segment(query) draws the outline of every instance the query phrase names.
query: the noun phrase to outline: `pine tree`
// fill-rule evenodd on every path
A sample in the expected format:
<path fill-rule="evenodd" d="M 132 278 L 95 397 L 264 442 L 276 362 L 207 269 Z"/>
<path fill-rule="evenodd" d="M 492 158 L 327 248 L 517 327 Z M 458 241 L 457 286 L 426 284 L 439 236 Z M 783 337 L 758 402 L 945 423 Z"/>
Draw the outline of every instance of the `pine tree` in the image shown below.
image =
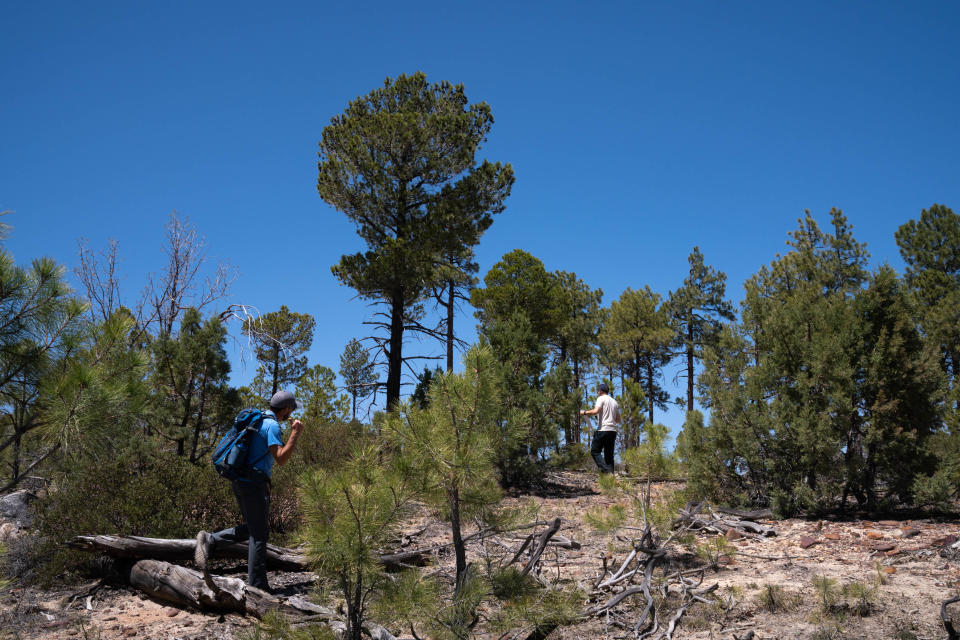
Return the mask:
<path fill-rule="evenodd" d="M 308 369 L 302 377 L 297 381 L 296 394 L 299 407 L 303 412 L 303 420 L 313 428 L 339 420 L 347 420 L 350 408 L 350 397 L 346 394 L 338 394 L 335 382 L 335 373 L 327 367 L 318 364 Z"/>
<path fill-rule="evenodd" d="M 9 480 L 5 488 L 15 486 L 40 462 L 52 453 L 53 449 L 28 441 L 29 434 L 46 422 L 39 414 L 41 385 L 78 346 L 79 337 L 84 327 L 80 319 L 86 308 L 72 293 L 66 282 L 64 268 L 48 258 L 34 259 L 29 267 L 16 266 L 12 255 L 0 246 L 0 380 L 0 452 L 7 467 L 3 473 Z M 0 237 L 10 229 L 4 225 L 0 230 Z"/>
<path fill-rule="evenodd" d="M 853 495 L 863 506 L 875 508 L 883 497 L 906 499 L 916 474 L 928 464 L 924 444 L 936 427 L 939 378 L 911 321 L 910 306 L 895 275 L 888 267 L 871 274 L 866 271 L 866 248 L 855 240 L 842 211 L 832 210 L 833 233 L 823 232 L 809 214 L 790 235 L 791 251 L 766 266 L 747 282 L 741 325 L 725 328 L 716 347 L 707 347 L 700 385 L 712 418 L 707 428 L 691 423 L 683 439 L 686 456 L 704 456 L 692 465 L 693 486 L 708 486 L 727 495 L 759 503 L 770 501 L 783 515 L 799 508 L 814 511 L 835 507 L 837 496 Z"/>
<path fill-rule="evenodd" d="M 695 362 L 702 360 L 704 346 L 715 341 L 721 325 L 721 320 L 734 320 L 732 304 L 725 299 L 726 275 L 705 264 L 703 255 L 697 246 L 688 257 L 689 271 L 682 287 L 670 293 L 667 306 L 676 334 L 676 345 L 685 361 L 686 399 L 688 412 L 694 410 Z"/>
<path fill-rule="evenodd" d="M 404 519 L 411 511 L 411 501 L 417 494 L 419 483 L 409 466 L 370 445 L 361 444 L 352 451 L 347 462 L 336 470 L 315 467 L 304 474 L 301 480 L 302 499 L 306 523 L 303 534 L 307 544 L 307 554 L 319 574 L 332 582 L 344 598 L 346 609 L 346 639 L 360 640 L 369 605 L 389 585 L 390 580 L 379 560 L 379 551 L 398 531 Z"/>
<path fill-rule="evenodd" d="M 430 402 L 425 410 L 407 405 L 388 422 L 385 432 L 396 447 L 420 466 L 428 492 L 426 497 L 441 510 L 450 525 L 456 565 L 454 604 L 457 613 L 451 623 L 460 639 L 468 636 L 466 627 L 472 613 L 469 606 L 461 607 L 471 589 L 463 530 L 467 522 L 488 520 L 494 515 L 501 493 L 497 480 L 496 451 L 500 438 L 497 420 L 500 408 L 497 390 L 495 361 L 487 348 L 474 347 L 465 357 L 463 374 L 441 373 L 434 376 L 429 392 Z"/>
<path fill-rule="evenodd" d="M 296 384 L 307 371 L 307 359 L 304 354 L 309 350 L 312 344 L 315 321 L 312 315 L 292 312 L 284 305 L 277 311 L 268 313 L 256 318 L 248 318 L 243 322 L 242 333 L 250 338 L 253 343 L 255 357 L 264 367 L 270 387 L 269 397 L 273 395 L 283 386 Z"/>
<path fill-rule="evenodd" d="M 919 324 L 927 340 L 936 346 L 941 355 L 943 368 L 948 376 L 953 393 L 951 414 L 956 414 L 960 405 L 960 393 L 955 382 L 960 372 L 960 216 L 946 206 L 935 204 L 921 212 L 920 220 L 911 220 L 900 227 L 895 235 L 901 256 L 907 266 L 904 276 L 905 282 L 916 298 L 918 305 Z"/>
<path fill-rule="evenodd" d="M 381 342 L 387 359 L 386 404 L 391 411 L 400 398 L 404 332 L 411 311 L 433 287 L 448 277 L 437 265 L 454 263 L 443 256 L 464 256 L 492 222 L 492 215 L 502 211 L 514 179 L 511 166 L 474 159 L 494 122 L 488 104 L 469 104 L 462 85 L 445 82 L 429 84 L 423 72 L 385 80 L 384 86 L 352 101 L 342 115 L 335 116 L 322 133 L 317 189 L 322 199 L 354 221 L 368 251 L 343 256 L 332 272 L 341 282 L 355 289 L 361 297 L 387 306 L 387 321 L 380 323 L 388 336 Z"/>
<path fill-rule="evenodd" d="M 226 329 L 216 316 L 203 321 L 198 310 L 190 308 L 182 314 L 178 333 L 161 335 L 151 342 L 152 362 L 150 379 L 152 390 L 151 430 L 175 444 L 177 455 L 186 456 L 192 462 L 196 462 L 211 450 L 222 430 L 230 424 L 239 407 L 239 398 L 228 382 L 230 367 L 225 348 Z"/>
<path fill-rule="evenodd" d="M 555 337 L 552 341 L 555 353 L 555 364 L 569 366 L 572 377 L 570 387 L 564 387 L 561 392 L 564 397 L 574 394 L 574 404 L 578 407 L 585 391 L 583 381 L 586 369 L 594 356 L 595 345 L 602 319 L 600 304 L 603 294 L 601 289 L 593 290 L 574 273 L 559 271 L 550 274 L 556 280 L 561 318 Z M 570 418 L 562 421 L 565 443 L 580 443 L 581 427 L 579 412 L 574 409 Z"/>
<path fill-rule="evenodd" d="M 519 440 L 506 440 L 497 448 L 502 481 L 508 485 L 527 479 L 536 471 L 531 461 L 537 452 L 557 441 L 557 422 L 550 421 L 548 401 L 544 393 L 548 351 L 565 319 L 561 293 L 557 280 L 548 273 L 540 260 L 519 248 L 507 254 L 483 277 L 485 286 L 474 290 L 471 299 L 480 323 L 481 340 L 488 344 L 502 371 L 499 393 L 504 405 L 500 418 L 503 431 L 523 434 Z"/>
<path fill-rule="evenodd" d="M 660 382 L 663 369 L 671 359 L 669 347 L 674 338 L 665 306 L 660 304 L 660 295 L 653 292 L 648 285 L 642 292 L 628 288 L 610 307 L 609 314 L 601 331 L 600 340 L 608 345 L 609 352 L 622 354 L 622 365 L 634 381 L 641 382 L 647 400 L 648 420 L 653 423 L 655 406 L 665 410 L 669 397 Z"/>
<path fill-rule="evenodd" d="M 352 420 L 356 420 L 357 403 L 375 393 L 379 376 L 374 370 L 373 364 L 370 360 L 369 353 L 362 345 L 359 340 L 351 339 L 340 356 L 340 364 L 339 373 L 352 400 Z"/>

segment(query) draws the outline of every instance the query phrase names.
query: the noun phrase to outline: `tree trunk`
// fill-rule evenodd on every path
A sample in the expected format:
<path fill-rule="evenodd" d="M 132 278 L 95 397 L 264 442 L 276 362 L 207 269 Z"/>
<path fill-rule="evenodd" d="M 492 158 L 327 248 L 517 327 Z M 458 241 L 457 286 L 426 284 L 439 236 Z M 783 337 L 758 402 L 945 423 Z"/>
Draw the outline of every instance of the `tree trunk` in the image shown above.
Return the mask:
<path fill-rule="evenodd" d="M 447 318 L 446 321 L 446 337 L 447 373 L 452 372 L 454 364 L 454 317 L 455 295 L 455 284 L 453 280 L 448 281 L 448 297 L 446 305 Z"/>
<path fill-rule="evenodd" d="M 465 582 L 467 565 L 466 558 L 465 544 L 462 536 L 459 509 L 459 495 L 457 489 L 452 489 L 449 494 L 451 513 L 451 525 L 456 561 L 456 583 L 455 600 L 461 592 Z"/>
<path fill-rule="evenodd" d="M 647 370 L 648 392 L 648 413 L 649 421 L 652 425 L 654 422 L 654 373 L 652 363 L 647 363 Z"/>
<path fill-rule="evenodd" d="M 11 483 L 17 483 L 19 480 L 20 468 L 21 446 L 22 434 L 19 428 L 19 424 L 14 426 L 15 432 L 12 451 L 11 472 Z"/>
<path fill-rule="evenodd" d="M 387 410 L 393 412 L 400 400 L 402 357 L 402 351 L 404 303 L 403 290 L 393 293 L 391 303 L 391 318 L 390 337 L 388 349 L 388 371 L 386 391 L 386 404 Z"/>
<path fill-rule="evenodd" d="M 573 359 L 574 387 L 577 391 L 578 397 L 578 407 L 581 406 L 580 401 L 582 401 L 581 392 L 580 367 L 579 360 Z M 573 433 L 575 443 L 579 445 L 581 437 L 581 417 L 578 411 L 575 415 Z"/>
<path fill-rule="evenodd" d="M 687 411 L 693 411 L 694 407 L 694 368 L 693 329 L 692 324 L 688 321 L 688 338 L 686 358 L 687 358 Z"/>
<path fill-rule="evenodd" d="M 351 640 L 362 640 L 362 594 L 363 586 L 362 577 L 362 571 L 358 568 L 357 573 L 354 577 L 355 581 L 353 592 L 347 600 L 347 625 L 345 637 Z"/>
<path fill-rule="evenodd" d="M 278 392 L 279 384 L 279 374 L 281 346 L 276 342 L 274 346 L 275 354 L 273 365 L 272 378 L 272 386 L 271 397 Z"/>
<path fill-rule="evenodd" d="M 191 448 L 190 461 L 194 464 L 198 459 L 197 453 L 199 442 L 199 438 L 203 425 L 203 419 L 207 395 L 208 372 L 205 365 L 200 386 L 200 404 L 195 422 L 194 431 Z"/>

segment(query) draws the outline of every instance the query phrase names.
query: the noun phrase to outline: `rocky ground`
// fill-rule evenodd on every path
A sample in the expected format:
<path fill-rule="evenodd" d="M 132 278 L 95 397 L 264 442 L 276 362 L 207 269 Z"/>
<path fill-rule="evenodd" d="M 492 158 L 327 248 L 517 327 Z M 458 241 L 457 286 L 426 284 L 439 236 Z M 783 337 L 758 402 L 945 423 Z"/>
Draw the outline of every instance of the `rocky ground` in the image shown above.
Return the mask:
<path fill-rule="evenodd" d="M 719 569 L 705 572 L 703 585 L 717 583 L 716 604 L 696 604 L 682 617 L 673 637 L 680 639 L 742 639 L 752 632 L 755 639 L 794 638 L 930 639 L 947 637 L 939 616 L 941 602 L 960 593 L 960 560 L 955 546 L 960 530 L 959 522 L 925 519 L 903 520 L 790 520 L 765 522 L 777 530 L 775 537 L 731 539 Z M 96 582 L 45 590 L 15 585 L 0 594 L 0 637 L 45 640 L 57 638 L 156 639 L 242 638 L 256 621 L 236 615 L 221 615 L 181 609 L 154 602 L 128 588 Z M 609 568 L 618 565 L 626 556 L 638 531 L 626 528 L 602 535 L 585 522 L 585 513 L 599 506 L 611 506 L 642 490 L 642 484 L 621 479 L 622 492 L 611 496 L 600 491 L 593 473 L 553 473 L 540 495 L 515 495 L 507 499 L 513 502 L 535 501 L 539 519 L 563 518 L 561 535 L 581 543 L 580 549 L 548 548 L 541 570 L 545 576 L 590 590 L 600 575 L 605 557 Z M 627 633 L 618 625 L 639 612 L 627 606 L 611 617 L 597 616 L 556 631 L 549 637 L 564 640 L 625 637 Z M 448 531 L 425 513 L 411 524 L 402 544 L 409 549 L 447 541 Z M 271 584 L 283 595 L 308 594 L 313 580 L 311 573 L 270 573 Z M 716 534 L 699 533 L 695 539 L 670 551 L 687 565 L 698 562 L 697 547 L 708 546 Z M 837 595 L 832 607 L 825 608 L 815 586 L 818 575 L 834 581 Z M 516 548 L 529 531 L 502 534 L 486 542 L 498 548 Z M 246 570 L 242 564 L 221 564 L 217 573 L 242 576 Z M 661 484 L 653 486 L 654 500 L 677 489 L 677 485 Z M 861 584 L 859 597 L 839 590 L 852 584 Z M 442 549 L 435 560 L 441 567 L 453 561 Z M 606 596 L 596 596 L 585 608 Z"/>

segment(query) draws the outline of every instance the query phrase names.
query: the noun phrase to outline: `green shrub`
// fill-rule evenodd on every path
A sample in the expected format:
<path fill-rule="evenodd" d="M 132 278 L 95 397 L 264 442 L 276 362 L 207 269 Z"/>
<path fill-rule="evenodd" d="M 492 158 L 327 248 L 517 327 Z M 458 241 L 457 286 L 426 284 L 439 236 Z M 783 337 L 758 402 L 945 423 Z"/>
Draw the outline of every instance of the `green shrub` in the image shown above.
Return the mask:
<path fill-rule="evenodd" d="M 35 502 L 37 543 L 33 548 L 39 577 L 46 579 L 66 570 L 73 570 L 89 564 L 90 556 L 66 549 L 64 543 L 76 535 L 112 534 L 175 538 L 193 537 L 199 529 L 216 530 L 236 523 L 239 517 L 235 499 L 227 482 L 217 476 L 211 465 L 195 465 L 170 453 L 158 453 L 151 456 L 130 453 L 80 461 L 69 473 L 60 471 L 48 493 Z"/>
<path fill-rule="evenodd" d="M 625 521 L 627 516 L 626 509 L 623 505 L 614 504 L 607 508 L 600 506 L 589 509 L 585 515 L 585 521 L 593 528 L 599 532 L 604 533 L 609 533 L 619 528 Z"/>
<path fill-rule="evenodd" d="M 759 600 L 762 608 L 771 613 L 776 613 L 790 610 L 789 601 L 785 591 L 782 586 L 769 584 L 764 586 L 759 595 Z"/>
<path fill-rule="evenodd" d="M 563 447 L 549 458 L 549 465 L 554 469 L 577 470 L 583 470 L 591 467 L 593 461 L 589 452 L 587 445 L 580 443 L 572 443 Z"/>
<path fill-rule="evenodd" d="M 270 612 L 250 630 L 242 632 L 239 637 L 243 640 L 335 640 L 337 636 L 332 628 L 325 624 L 298 625 L 295 629 L 288 620 L 276 612 Z"/>
<path fill-rule="evenodd" d="M 868 586 L 858 581 L 854 581 L 845 585 L 842 590 L 843 595 L 851 600 L 848 604 L 849 609 L 857 616 L 867 616 L 872 611 L 873 605 L 876 599 L 876 589 Z"/>
<path fill-rule="evenodd" d="M 940 469 L 931 476 L 917 475 L 912 483 L 912 491 L 915 503 L 919 506 L 942 512 L 954 511 L 955 507 L 954 499 L 956 490 L 956 484 L 951 475 L 950 471 L 946 469 Z"/>
<path fill-rule="evenodd" d="M 299 528 L 303 522 L 297 480 L 307 471 L 313 469 L 336 470 L 346 461 L 353 445 L 359 445 L 370 436 L 359 422 L 336 422 L 306 425 L 296 445 L 296 449 L 286 465 L 281 468 L 274 466 L 272 478 L 270 528 L 279 535 L 278 542 Z"/>
<path fill-rule="evenodd" d="M 537 590 L 539 586 L 535 578 L 529 574 L 525 575 L 515 567 L 511 566 L 494 572 L 490 577 L 490 582 L 493 594 L 497 598 L 502 601 L 514 600 L 523 596 L 529 595 Z"/>

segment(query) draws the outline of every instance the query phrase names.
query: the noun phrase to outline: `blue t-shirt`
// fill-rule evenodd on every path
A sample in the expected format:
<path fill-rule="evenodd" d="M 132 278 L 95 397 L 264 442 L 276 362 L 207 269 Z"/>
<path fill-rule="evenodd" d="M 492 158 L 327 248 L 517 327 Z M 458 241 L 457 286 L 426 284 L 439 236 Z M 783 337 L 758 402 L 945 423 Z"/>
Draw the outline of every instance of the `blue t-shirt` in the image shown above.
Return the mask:
<path fill-rule="evenodd" d="M 257 461 L 252 467 L 262 471 L 269 479 L 274 461 L 273 456 L 269 453 L 269 448 L 274 445 L 283 446 L 281 427 L 272 411 L 265 411 L 263 421 L 257 435 L 252 438 L 247 458 L 251 462 Z"/>

